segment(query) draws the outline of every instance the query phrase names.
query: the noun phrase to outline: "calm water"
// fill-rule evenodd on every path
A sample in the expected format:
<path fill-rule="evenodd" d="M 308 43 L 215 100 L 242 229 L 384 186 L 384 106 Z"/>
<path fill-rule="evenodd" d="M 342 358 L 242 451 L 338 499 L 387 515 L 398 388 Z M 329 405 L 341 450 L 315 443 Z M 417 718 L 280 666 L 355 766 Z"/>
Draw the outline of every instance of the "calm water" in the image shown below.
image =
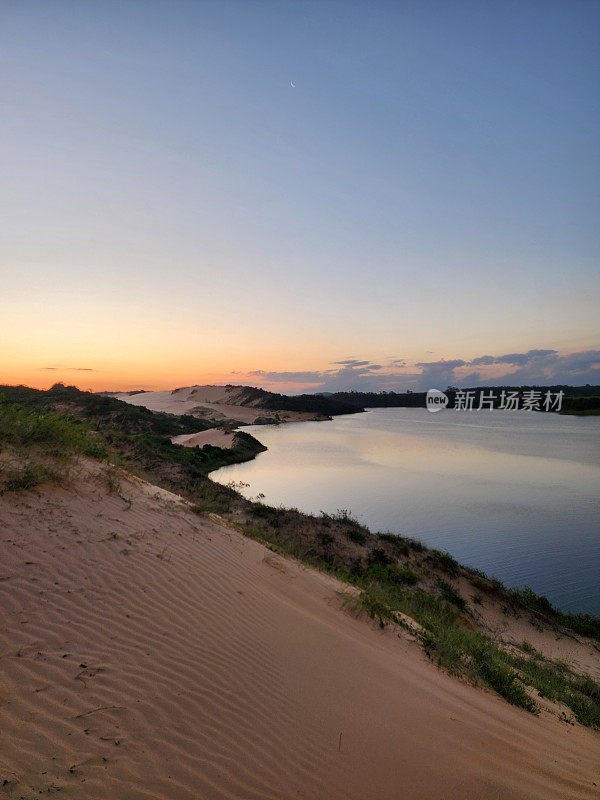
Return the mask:
<path fill-rule="evenodd" d="M 270 448 L 254 461 L 217 470 L 210 477 L 221 482 L 242 481 L 251 484 L 242 490 L 249 498 L 263 492 L 268 504 L 294 506 L 309 513 L 347 509 L 373 530 L 394 532 L 417 538 L 431 546 L 447 550 L 462 562 L 497 576 L 510 587 L 528 585 L 565 610 L 600 613 L 600 419 L 517 412 L 465 412 L 443 411 L 434 415 L 423 409 L 379 409 L 326 421 L 244 428 Z"/>

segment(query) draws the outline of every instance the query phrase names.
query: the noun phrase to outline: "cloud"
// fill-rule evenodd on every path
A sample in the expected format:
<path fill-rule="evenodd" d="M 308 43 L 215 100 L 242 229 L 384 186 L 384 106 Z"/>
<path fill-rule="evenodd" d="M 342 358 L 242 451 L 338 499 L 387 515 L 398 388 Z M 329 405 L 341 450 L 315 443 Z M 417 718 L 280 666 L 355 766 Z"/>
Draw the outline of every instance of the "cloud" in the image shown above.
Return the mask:
<path fill-rule="evenodd" d="M 61 371 L 94 372 L 99 371 L 93 368 L 75 367 L 65 367 L 47 366 L 39 368 L 42 370 L 49 371 L 55 371 L 59 370 Z"/>
<path fill-rule="evenodd" d="M 365 385 L 365 378 L 373 375 L 384 369 L 383 365 L 366 360 L 347 359 L 331 363 L 335 366 L 339 366 L 339 369 L 330 369 L 318 371 L 274 371 L 256 370 L 249 373 L 250 376 L 259 377 L 270 383 L 297 384 L 308 384 L 316 386 L 319 391 L 342 391 L 353 388 L 359 385 Z"/>
<path fill-rule="evenodd" d="M 416 366 L 422 368 L 422 372 L 417 383 L 416 388 L 422 390 L 426 390 L 430 388 L 445 388 L 455 380 L 455 370 L 460 367 L 466 366 L 467 362 L 461 359 L 455 359 L 453 360 L 440 360 L 432 362 L 417 362 Z"/>
<path fill-rule="evenodd" d="M 331 362 L 336 365 L 341 365 L 354 368 L 364 367 L 368 367 L 372 369 L 380 369 L 382 365 L 375 365 L 368 361 L 361 361 L 354 359 L 347 359 L 347 360 Z"/>
<path fill-rule="evenodd" d="M 448 386 L 511 385 L 600 384 L 600 350 L 593 349 L 562 355 L 556 350 L 544 349 L 531 349 L 526 352 L 479 356 L 470 360 L 460 358 L 417 362 L 412 366 L 404 359 L 391 359 L 386 366 L 366 360 L 350 358 L 334 362 L 331 369 L 300 371 L 273 371 L 257 370 L 249 374 L 266 387 L 295 392 L 306 391 L 329 392 L 357 390 L 367 392 L 421 390 L 432 388 L 444 389 Z"/>
<path fill-rule="evenodd" d="M 412 387 L 419 374 L 408 375 L 397 370 L 401 366 L 405 366 L 406 362 L 400 359 L 392 359 L 387 366 L 367 360 L 349 358 L 332 362 L 333 368 L 317 371 L 277 371 L 255 370 L 248 375 L 261 379 L 260 383 L 265 386 L 283 384 L 287 391 L 307 391 L 328 392 L 358 390 L 363 391 L 403 391 Z"/>
<path fill-rule="evenodd" d="M 530 350 L 525 353 L 516 353 L 508 354 L 497 357 L 487 355 L 473 359 L 470 363 L 473 365 L 486 365 L 501 364 L 522 365 L 526 364 L 535 358 L 540 358 L 553 355 L 557 355 L 558 351 L 554 350 Z"/>
<path fill-rule="evenodd" d="M 589 350 L 562 356 L 557 359 L 557 364 L 561 370 L 569 373 L 578 374 L 591 368 L 598 368 L 600 365 L 600 350 Z"/>
<path fill-rule="evenodd" d="M 521 364 L 518 369 L 509 374 L 510 379 L 520 383 L 537 383 L 541 385 L 556 384 L 574 385 L 587 383 L 594 384 L 600 383 L 600 350 L 588 350 L 574 353 L 561 355 L 554 350 L 554 354 L 540 355 L 534 355 L 527 361 Z M 535 353 L 544 351 L 530 351 Z"/>
<path fill-rule="evenodd" d="M 346 366 L 336 371 L 330 371 L 324 374 L 323 381 L 317 391 L 333 392 L 338 391 L 350 391 L 354 390 L 368 392 L 391 391 L 405 391 L 413 387 L 418 375 L 399 372 L 395 370 L 386 370 L 380 365 L 368 365 L 358 368 Z"/>
<path fill-rule="evenodd" d="M 560 384 L 573 385 L 589 383 L 595 384 L 600 382 L 600 350 L 589 350 L 561 355 L 557 350 L 543 349 L 532 349 L 522 353 L 511 353 L 498 356 L 484 355 L 465 362 L 464 366 L 483 368 L 469 373 L 452 371 L 449 383 L 460 386 L 495 385 L 509 384 L 514 385 L 553 385 Z M 486 367 L 491 368 L 501 366 L 509 369 L 486 371 Z M 432 375 L 424 369 L 423 376 L 427 378 Z M 448 364 L 452 362 L 440 362 Z"/>
<path fill-rule="evenodd" d="M 270 382 L 293 383 L 320 383 L 325 377 L 327 373 L 315 371 L 283 372 L 266 371 L 262 370 L 258 370 L 247 373 L 252 376 L 260 377 Z"/>
<path fill-rule="evenodd" d="M 416 365 L 425 369 L 432 369 L 432 370 L 445 368 L 446 369 L 454 369 L 458 367 L 467 365 L 468 362 L 461 359 L 456 359 L 454 360 L 441 360 L 433 362 L 417 362 Z"/>
<path fill-rule="evenodd" d="M 472 360 L 471 363 L 473 365 L 491 365 L 496 363 L 495 357 L 488 355 L 478 357 Z"/>

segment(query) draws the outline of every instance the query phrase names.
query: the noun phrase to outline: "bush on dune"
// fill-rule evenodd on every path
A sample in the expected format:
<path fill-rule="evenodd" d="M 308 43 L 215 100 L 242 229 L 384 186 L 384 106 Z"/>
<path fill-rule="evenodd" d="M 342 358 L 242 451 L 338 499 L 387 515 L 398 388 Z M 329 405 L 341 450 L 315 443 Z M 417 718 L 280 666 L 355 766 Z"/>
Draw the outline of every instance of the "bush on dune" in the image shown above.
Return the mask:
<path fill-rule="evenodd" d="M 36 447 L 55 457 L 60 457 L 75 453 L 88 454 L 92 456 L 100 455 L 102 451 L 100 444 L 87 426 L 66 416 L 50 412 L 41 413 L 16 404 L 8 404 L 0 401 L 0 444 L 11 446 L 18 449 Z"/>
<path fill-rule="evenodd" d="M 105 448 L 89 427 L 82 423 L 65 416 L 50 412 L 43 413 L 15 404 L 10 404 L 0 399 L 0 446 L 3 459 L 0 463 L 0 494 L 30 489 L 42 483 L 60 483 L 67 475 L 71 463 L 79 454 L 97 458 L 105 455 Z"/>
<path fill-rule="evenodd" d="M 600 620 L 587 615 L 564 614 L 530 589 L 509 592 L 502 584 L 477 571 L 463 567 L 448 553 L 430 550 L 418 542 L 391 534 L 373 534 L 345 510 L 315 517 L 246 500 L 231 488 L 210 481 L 205 474 L 221 465 L 251 458 L 264 447 L 246 433 L 237 431 L 232 449 L 210 446 L 187 448 L 171 443 L 172 430 L 195 426 L 202 421 L 135 410 L 131 417 L 114 398 L 97 398 L 67 387 L 55 387 L 56 406 L 49 405 L 48 393 L 17 387 L 11 397 L 0 397 L 0 494 L 30 489 L 45 482 L 60 483 L 68 474 L 71 462 L 81 455 L 103 458 L 118 458 L 149 481 L 186 497 L 197 514 L 214 513 L 225 515 L 245 534 L 259 539 L 274 551 L 289 554 L 315 567 L 328 571 L 359 590 L 350 601 L 382 625 L 407 623 L 400 613 L 418 622 L 420 641 L 427 655 L 450 673 L 463 675 L 500 693 L 507 701 L 535 714 L 538 708 L 529 686 L 540 696 L 564 704 L 582 724 L 600 728 L 600 686 L 591 677 L 577 674 L 564 665 L 544 659 L 531 645 L 523 646 L 517 655 L 492 639 L 488 634 L 473 629 L 473 618 L 456 578 L 467 578 L 473 586 L 514 609 L 527 609 L 531 615 L 600 639 Z M 74 398 L 85 406 L 85 413 L 75 416 L 78 405 L 71 402 Z M 474 603 L 482 604 L 482 594 L 471 597 Z"/>

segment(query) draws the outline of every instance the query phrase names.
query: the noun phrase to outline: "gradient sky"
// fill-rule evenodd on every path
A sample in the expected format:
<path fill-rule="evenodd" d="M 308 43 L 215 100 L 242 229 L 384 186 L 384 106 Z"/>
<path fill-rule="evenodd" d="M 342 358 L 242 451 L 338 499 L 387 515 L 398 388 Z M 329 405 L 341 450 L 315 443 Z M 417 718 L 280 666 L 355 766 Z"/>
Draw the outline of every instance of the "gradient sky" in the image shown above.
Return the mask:
<path fill-rule="evenodd" d="M 419 385 L 431 378 L 474 381 L 505 376 L 551 382 L 564 375 L 570 383 L 600 382 L 600 136 L 600 3 L 575 0 L 402 2 L 351 1 L 87 2 L 5 0 L 0 4 L 2 153 L 0 381 L 46 386 L 60 379 L 87 388 L 155 388 L 209 382 L 250 382 L 286 390 L 314 387 L 398 388 Z"/>

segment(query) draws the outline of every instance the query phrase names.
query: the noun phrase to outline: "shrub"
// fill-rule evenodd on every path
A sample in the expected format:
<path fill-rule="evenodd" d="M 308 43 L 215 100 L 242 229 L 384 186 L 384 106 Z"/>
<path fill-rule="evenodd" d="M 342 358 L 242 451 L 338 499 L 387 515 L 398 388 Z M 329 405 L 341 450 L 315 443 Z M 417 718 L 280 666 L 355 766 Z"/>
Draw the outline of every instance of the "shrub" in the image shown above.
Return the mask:
<path fill-rule="evenodd" d="M 320 531 L 317 535 L 317 539 L 323 548 L 327 548 L 331 546 L 335 540 L 335 537 L 331 533 L 324 531 Z"/>
<path fill-rule="evenodd" d="M 100 456 L 106 452 L 102 442 L 87 425 L 66 416 L 48 412 L 44 413 L 15 404 L 9 404 L 0 400 L 0 445 L 8 450 L 12 460 L 6 462 L 1 470 L 2 480 L 0 493 L 28 490 L 43 483 L 59 483 L 66 477 L 70 463 L 77 455 Z"/>
<path fill-rule="evenodd" d="M 367 536 L 365 532 L 357 528 L 349 528 L 345 530 L 345 535 L 352 541 L 358 544 L 363 545 L 367 542 Z"/>
<path fill-rule="evenodd" d="M 345 509 L 338 509 L 335 514 L 331 515 L 331 519 L 335 521 L 344 523 L 358 527 L 362 527 L 360 522 L 356 519 L 351 516 L 349 510 Z"/>
<path fill-rule="evenodd" d="M 441 591 L 444 598 L 459 609 L 463 611 L 466 607 L 466 603 L 464 599 L 452 585 L 446 581 L 438 577 L 437 580 L 437 584 Z"/>
<path fill-rule="evenodd" d="M 529 642 L 525 641 L 523 641 L 520 646 L 522 650 L 526 653 L 530 655 L 537 655 L 537 651 Z"/>
<path fill-rule="evenodd" d="M 555 608 L 546 596 L 538 595 L 528 586 L 521 589 L 514 589 L 509 593 L 519 604 L 530 610 L 540 613 L 554 621 L 584 636 L 600 639 L 600 619 L 587 614 L 575 613 L 577 614 L 564 613 Z"/>
<path fill-rule="evenodd" d="M 380 533 L 377 533 L 378 540 L 379 539 L 395 546 L 399 540 L 398 536 L 392 533 Z"/>
<path fill-rule="evenodd" d="M 432 550 L 427 559 L 433 563 L 452 577 L 457 577 L 460 572 L 460 566 L 456 560 L 448 552 L 436 550 Z"/>
<path fill-rule="evenodd" d="M 60 483 L 62 479 L 62 475 L 58 472 L 43 465 L 38 465 L 35 464 L 22 467 L 8 468 L 0 473 L 4 478 L 2 486 L 0 486 L 0 496 L 6 493 L 30 490 L 43 483 Z"/>
<path fill-rule="evenodd" d="M 397 535 L 390 533 L 378 533 L 377 536 L 380 540 L 384 541 L 391 545 L 399 555 L 408 556 L 409 554 L 409 544 L 405 539 Z"/>
<path fill-rule="evenodd" d="M 516 600 L 526 607 L 534 610 L 546 615 L 553 615 L 555 610 L 547 597 L 538 595 L 529 587 L 525 587 L 522 589 L 515 589 L 511 593 Z"/>
<path fill-rule="evenodd" d="M 409 585 L 413 585 L 417 584 L 421 577 L 418 573 L 416 573 L 408 567 L 402 568 L 396 568 L 396 578 L 398 582 Z"/>
<path fill-rule="evenodd" d="M 490 659 L 486 659 L 477 664 L 478 672 L 483 680 L 510 703 L 533 713 L 538 711 L 537 704 L 527 693 L 518 679 L 517 673 L 504 663 Z"/>
<path fill-rule="evenodd" d="M 367 612 L 371 619 L 377 619 L 381 628 L 385 627 L 386 623 L 396 621 L 396 614 L 391 610 L 384 597 L 379 596 L 372 588 L 367 590 L 362 591 L 358 599 L 358 606 Z M 350 601 L 351 605 L 356 605 L 356 599 Z"/>
<path fill-rule="evenodd" d="M 384 566 L 389 564 L 393 561 L 390 558 L 382 548 L 373 548 L 369 553 L 367 561 L 369 567 L 370 566 L 375 564 L 379 564 Z"/>
<path fill-rule="evenodd" d="M 105 451 L 101 443 L 88 426 L 66 416 L 48 412 L 42 413 L 14 404 L 0 403 L 0 443 L 11 447 L 18 451 L 35 448 L 54 458 L 63 458 L 76 453 L 94 456 L 102 455 Z"/>
<path fill-rule="evenodd" d="M 418 541 L 418 540 L 406 537 L 402 537 L 402 539 L 408 546 L 408 547 L 417 552 L 422 552 L 426 549 L 422 542 Z"/>

